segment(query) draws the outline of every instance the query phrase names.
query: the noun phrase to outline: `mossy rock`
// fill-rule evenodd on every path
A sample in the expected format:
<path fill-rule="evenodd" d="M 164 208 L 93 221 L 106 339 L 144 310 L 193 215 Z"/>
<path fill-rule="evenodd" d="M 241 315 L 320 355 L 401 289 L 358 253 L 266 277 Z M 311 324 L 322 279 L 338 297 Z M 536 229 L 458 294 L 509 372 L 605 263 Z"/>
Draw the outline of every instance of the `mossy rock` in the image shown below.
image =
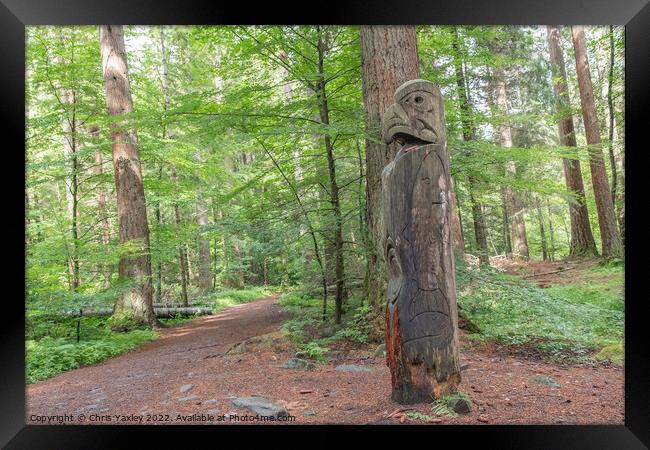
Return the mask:
<path fill-rule="evenodd" d="M 619 365 L 623 365 L 624 357 L 624 349 L 622 344 L 615 344 L 613 345 L 605 346 L 595 355 L 595 359 L 599 361 L 609 361 L 615 364 Z"/>
<path fill-rule="evenodd" d="M 444 400 L 449 408 L 453 410 L 455 413 L 462 414 L 466 414 L 471 412 L 471 401 L 467 395 L 463 393 L 458 392 L 456 394 L 444 397 Z"/>
<path fill-rule="evenodd" d="M 542 384 L 544 384 L 553 388 L 560 388 L 560 384 L 553 378 L 549 376 L 541 374 L 540 374 L 533 376 L 532 381 Z"/>
<path fill-rule="evenodd" d="M 249 350 L 248 349 L 245 342 L 241 342 L 237 344 L 236 344 L 229 349 L 226 353 L 228 355 L 240 355 L 247 352 Z"/>

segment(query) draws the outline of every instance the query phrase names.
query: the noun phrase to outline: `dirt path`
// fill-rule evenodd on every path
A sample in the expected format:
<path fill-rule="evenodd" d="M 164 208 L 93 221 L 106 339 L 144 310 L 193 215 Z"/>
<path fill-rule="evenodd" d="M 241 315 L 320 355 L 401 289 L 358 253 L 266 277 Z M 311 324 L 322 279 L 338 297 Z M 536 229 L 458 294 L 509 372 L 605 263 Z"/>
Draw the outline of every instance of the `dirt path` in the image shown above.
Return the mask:
<path fill-rule="evenodd" d="M 277 331 L 284 317 L 274 297 L 230 308 L 217 315 L 201 318 L 179 327 L 162 330 L 160 338 L 133 351 L 97 365 L 67 372 L 27 387 L 27 423 L 39 423 L 35 416 L 72 415 L 72 420 L 65 419 L 65 423 L 80 423 L 79 414 L 83 415 L 83 423 L 102 424 L 146 423 L 173 424 L 188 423 L 178 419 L 178 415 L 211 414 L 216 418 L 222 414 L 253 414 L 232 404 L 233 397 L 260 395 L 281 404 L 295 417 L 295 423 L 400 423 L 398 418 L 385 419 L 389 414 L 400 406 L 390 400 L 390 376 L 383 357 L 373 355 L 374 345 L 347 353 L 335 362 L 317 365 L 314 370 L 302 371 L 280 368 L 293 354 L 288 345 L 248 346 L 243 353 L 223 355 L 229 348 L 247 338 Z M 441 424 L 524 423 L 598 423 L 623 424 L 623 370 L 615 367 L 565 367 L 490 353 L 463 343 L 462 360 L 466 365 L 460 389 L 472 398 L 474 406 L 470 414 L 454 417 L 443 416 Z M 335 364 L 354 364 L 368 370 L 360 372 L 337 372 Z M 556 387 L 534 381 L 536 375 L 550 376 L 560 385 Z M 416 410 L 434 417 L 430 404 L 415 405 Z M 115 419 L 119 415 L 134 415 L 125 422 Z M 198 419 L 189 423 L 204 423 Z M 92 420 L 104 415 L 103 420 Z"/>

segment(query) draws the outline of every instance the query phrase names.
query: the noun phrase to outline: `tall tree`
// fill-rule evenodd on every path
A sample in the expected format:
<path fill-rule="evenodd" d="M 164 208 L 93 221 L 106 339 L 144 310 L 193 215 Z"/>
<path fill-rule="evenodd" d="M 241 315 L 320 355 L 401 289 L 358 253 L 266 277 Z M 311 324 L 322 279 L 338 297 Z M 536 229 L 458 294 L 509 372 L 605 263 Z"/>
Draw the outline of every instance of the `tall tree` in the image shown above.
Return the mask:
<path fill-rule="evenodd" d="M 212 282 L 211 257 L 210 244 L 208 239 L 206 239 L 199 229 L 198 241 L 199 253 L 199 287 L 204 294 L 211 291 L 213 287 Z M 196 206 L 197 212 L 196 216 L 199 227 L 206 227 L 209 223 L 208 206 L 205 197 L 204 191 L 200 186 L 198 189 Z M 202 161 L 201 155 L 197 153 L 197 160 Z"/>
<path fill-rule="evenodd" d="M 569 203 L 571 235 L 569 257 L 597 255 L 595 240 L 592 233 L 586 202 L 580 160 L 564 158 L 563 163 L 566 187 L 575 196 Z M 547 39 L 553 73 L 553 83 L 556 100 L 556 106 L 558 117 L 558 128 L 560 143 L 566 147 L 577 147 L 573 119 L 570 112 L 569 94 L 560 31 L 556 25 L 547 26 Z"/>
<path fill-rule="evenodd" d="M 599 126 L 590 73 L 584 30 L 583 26 L 572 26 L 572 33 L 577 75 L 581 101 L 583 120 L 588 147 L 592 184 L 596 201 L 596 205 L 602 245 L 602 255 L 607 258 L 622 257 L 622 246 L 619 232 L 617 228 L 616 217 L 602 152 Z"/>
<path fill-rule="evenodd" d="M 454 65 L 459 105 L 461 113 L 462 131 L 463 140 L 466 142 L 472 141 L 476 139 L 476 134 L 475 125 L 472 120 L 469 93 L 467 88 L 461 52 L 462 45 L 461 38 L 456 27 L 454 27 L 452 37 L 453 41 L 452 46 L 454 50 Z M 475 235 L 475 239 L 478 246 L 479 259 L 480 265 L 489 266 L 489 256 L 487 238 L 487 229 L 483 210 L 483 206 L 476 197 L 476 181 L 473 175 L 469 175 L 468 179 L 469 183 L 469 191 Z"/>
<path fill-rule="evenodd" d="M 549 260 L 549 254 L 545 228 L 545 223 L 544 218 L 540 204 L 539 197 L 538 195 L 534 195 L 534 200 L 538 218 L 540 231 L 540 235 L 541 239 L 540 241 L 542 253 L 542 259 L 545 261 Z"/>
<path fill-rule="evenodd" d="M 65 192 L 70 226 L 71 250 L 68 250 L 68 258 L 70 286 L 71 290 L 78 291 L 80 284 L 79 249 L 79 173 L 78 142 L 77 93 L 73 86 L 65 86 L 62 82 L 58 89 L 57 99 L 65 113 L 62 118 L 63 150 L 67 171 L 67 178 L 65 184 Z M 71 51 L 70 61 L 65 61 L 62 54 L 56 54 L 53 61 L 57 64 L 74 64 L 74 51 Z M 66 37 L 62 28 L 56 37 L 65 45 Z"/>
<path fill-rule="evenodd" d="M 365 112 L 366 138 L 366 199 L 368 230 L 369 256 L 366 269 L 368 303 L 376 307 L 383 304 L 386 283 L 384 266 L 383 249 L 381 242 L 382 231 L 380 206 L 381 196 L 381 174 L 384 167 L 393 160 L 398 148 L 397 144 L 384 145 L 380 139 L 381 120 L 385 111 L 394 101 L 394 91 L 402 84 L 407 81 L 420 78 L 420 70 L 415 26 L 360 26 L 362 57 L 362 87 Z"/>
<path fill-rule="evenodd" d="M 102 245 L 108 250 L 110 243 L 110 227 L 108 219 L 107 204 L 106 195 L 101 180 L 103 173 L 103 168 L 104 162 L 99 140 L 100 130 L 98 126 L 89 126 L 88 130 L 96 147 L 94 153 L 94 162 L 93 170 L 94 174 L 98 179 L 96 186 L 96 192 L 98 211 L 100 216 L 101 238 Z M 105 287 L 109 287 L 112 274 L 112 269 L 110 265 L 106 264 L 100 267 L 103 271 Z"/>
<path fill-rule="evenodd" d="M 511 231 L 511 239 L 512 253 L 515 258 L 529 259 L 529 254 L 524 215 L 524 209 L 519 195 L 512 186 L 508 185 L 503 187 L 508 219 Z M 508 103 L 505 73 L 503 67 L 497 65 L 492 71 L 494 82 L 496 105 L 502 117 L 507 117 L 508 111 Z M 511 125 L 503 118 L 498 127 L 499 142 L 502 147 L 509 148 L 513 146 Z M 515 161 L 509 160 L 506 164 L 505 171 L 508 178 L 516 177 L 517 169 Z M 493 45 L 496 55 L 503 57 L 505 53 L 505 49 L 500 45 Z"/>
<path fill-rule="evenodd" d="M 116 300 L 112 319 L 114 324 L 122 326 L 123 322 L 138 322 L 153 325 L 155 321 L 152 298 L 151 262 L 149 236 L 142 172 L 135 129 L 124 116 L 133 112 L 133 102 L 131 92 L 123 31 L 123 27 L 114 25 L 101 25 L 100 30 L 100 45 L 108 114 L 115 117 L 111 124 L 112 150 L 116 189 L 120 244 L 128 247 L 121 254 L 119 265 L 119 278 L 129 284 Z"/>
<path fill-rule="evenodd" d="M 453 178 L 449 178 L 451 184 L 449 192 L 450 200 L 450 206 L 452 211 L 451 216 L 451 224 L 450 222 L 452 236 L 455 250 L 462 256 L 465 254 L 465 245 L 462 227 L 462 221 L 458 204 L 455 184 Z"/>
<path fill-rule="evenodd" d="M 185 243 L 179 243 L 178 248 L 179 261 L 181 280 L 181 300 L 183 305 L 186 306 L 189 304 L 188 294 L 189 274 L 189 262 L 187 253 Z M 169 90 L 168 68 L 165 44 L 164 26 L 160 26 L 160 33 L 161 66 L 162 70 L 162 81 L 164 100 L 164 111 L 167 112 L 170 108 L 171 100 Z M 183 222 L 179 202 L 174 202 L 174 209 L 176 224 L 179 229 L 182 227 Z M 174 137 L 169 127 L 165 124 L 163 128 L 163 139 L 170 140 Z M 171 178 L 176 185 L 178 181 L 177 170 L 175 164 L 171 165 Z"/>
<path fill-rule="evenodd" d="M 336 173 L 336 163 L 334 153 L 334 145 L 327 129 L 323 134 L 323 139 L 326 151 L 328 166 L 328 172 L 330 184 L 329 194 L 335 222 L 334 226 L 335 276 L 336 291 L 335 296 L 335 323 L 341 323 L 342 306 L 344 296 L 345 284 L 343 250 L 343 235 L 342 230 L 343 222 L 339 194 L 339 188 Z M 318 39 L 317 44 L 318 64 L 317 93 L 320 118 L 320 123 L 326 127 L 330 126 L 330 115 L 324 68 L 326 53 L 330 48 L 327 42 L 327 34 L 322 31 L 321 27 L 317 26 Z"/>

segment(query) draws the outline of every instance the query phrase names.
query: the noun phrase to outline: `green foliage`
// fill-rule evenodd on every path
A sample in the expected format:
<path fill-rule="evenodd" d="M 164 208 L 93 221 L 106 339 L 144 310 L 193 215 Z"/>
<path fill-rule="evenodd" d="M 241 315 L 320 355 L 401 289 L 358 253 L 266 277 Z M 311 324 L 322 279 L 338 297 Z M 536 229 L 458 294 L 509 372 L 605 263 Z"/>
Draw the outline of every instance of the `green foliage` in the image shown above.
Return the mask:
<path fill-rule="evenodd" d="M 535 344 L 538 349 L 558 355 L 566 351 L 584 355 L 591 350 L 622 343 L 623 337 L 624 304 L 621 287 L 622 269 L 613 267 L 595 269 L 591 273 L 598 275 L 611 272 L 616 278 L 597 281 L 596 277 L 588 281 L 542 289 L 529 282 L 491 270 L 475 270 L 458 259 L 457 271 L 458 301 L 462 314 L 479 327 L 480 334 L 471 335 L 476 339 L 501 342 L 507 344 Z"/>
<path fill-rule="evenodd" d="M 368 255 L 364 141 L 371 138 L 364 125 L 359 27 L 349 26 L 192 26 L 154 27 L 126 26 L 125 33 L 134 111 L 123 118 L 137 133 L 149 224 L 155 301 L 178 303 L 182 292 L 179 250 L 185 249 L 193 272 L 188 288 L 191 303 L 218 311 L 287 289 L 281 303 L 293 316 L 284 326 L 298 348 L 318 359 L 336 342 L 369 343 L 377 312 L 359 303 Z M 120 256 L 139 247 L 133 242 L 120 245 L 111 148 L 111 118 L 107 116 L 97 27 L 27 27 L 26 64 L 26 214 L 29 243 L 26 249 L 27 327 L 32 340 L 74 338 L 74 319 L 56 319 L 61 312 L 92 308 L 110 308 L 129 284 L 116 278 Z M 541 220 L 554 226 L 553 257 L 568 255 L 570 234 L 567 203 L 576 199 L 564 186 L 562 158 L 588 161 L 582 129 L 577 128 L 578 148 L 566 148 L 558 145 L 555 103 L 544 27 L 417 26 L 422 77 L 438 83 L 443 95 L 452 173 L 468 252 L 475 252 L 472 198 L 483 205 L 491 255 L 504 254 L 508 227 L 503 218 L 502 187 L 509 186 L 520 193 L 532 258 L 541 257 L 541 232 L 532 203 L 534 195 L 547 200 Z M 622 342 L 622 261 L 611 261 L 574 286 L 557 286 L 544 290 L 495 272 L 459 267 L 459 305 L 483 333 L 476 338 L 512 343 L 533 343 L 554 354 L 569 348 L 580 355 Z M 611 86 L 617 129 L 623 130 L 624 29 L 588 26 L 590 61 L 595 93 Z M 333 235 L 337 223 L 330 196 L 330 174 L 324 143 L 326 135 L 332 142 L 341 209 L 345 279 L 349 295 L 341 326 L 330 326 L 335 304 L 331 294 L 324 311 L 320 292 L 323 276 L 315 250 L 324 260 L 331 258 Z M 215 292 L 200 292 L 195 278 L 202 259 L 198 243 L 206 244 Z M 508 92 L 508 113 L 495 108 L 491 71 L 503 68 Z M 472 110 L 462 111 L 455 70 L 458 62 L 463 68 Z M 566 114 L 580 115 L 574 68 L 568 50 L 567 63 L 572 108 Z M 594 236 L 599 241 L 595 202 L 587 170 L 582 170 Z M 315 93 L 322 68 L 330 123 L 319 120 L 321 96 Z M 500 125 L 512 126 L 513 147 L 496 145 Z M 476 140 L 464 141 L 462 131 L 467 118 L 476 126 Z M 623 133 L 617 132 L 610 144 L 620 158 L 624 157 Z M 599 119 L 608 117 L 607 101 L 596 95 Z M 82 341 L 91 340 L 90 317 L 81 321 Z M 78 183 L 76 215 L 70 209 L 73 177 Z M 614 43 L 613 80 L 608 74 L 610 36 Z M 72 265 L 77 262 L 80 285 L 74 288 Z M 503 165 L 514 161 L 518 173 L 506 174 Z M 75 143 L 74 155 L 63 151 L 65 141 Z M 162 322 L 176 325 L 189 318 L 172 318 Z M 208 215 L 199 222 L 197 210 L 204 208 Z M 113 326 L 134 328 L 113 318 Z M 100 127 L 97 136 L 89 132 L 92 125 Z M 616 170 L 605 158 L 609 175 Z M 319 50 L 324 54 L 321 68 L 318 63 Z"/>
<path fill-rule="evenodd" d="M 170 326 L 177 326 L 193 320 L 201 316 L 193 315 L 177 315 L 177 316 L 166 318 L 159 318 L 158 320 L 165 325 Z"/>
<path fill-rule="evenodd" d="M 277 288 L 272 286 L 249 286 L 238 289 L 224 289 L 201 297 L 193 301 L 193 306 L 210 306 L 215 313 L 229 307 L 263 298 L 277 292 Z"/>
<path fill-rule="evenodd" d="M 624 360 L 624 352 L 623 343 L 603 347 L 595 356 L 595 359 L 599 361 L 609 361 L 613 363 L 618 365 L 622 365 Z"/>
<path fill-rule="evenodd" d="M 322 321 L 322 300 L 312 297 L 298 289 L 283 295 L 278 303 L 290 314 L 291 318 L 283 323 L 282 329 L 289 337 L 301 354 L 321 361 L 325 360 L 324 355 L 329 351 L 328 347 L 337 342 L 348 342 L 356 344 L 364 344 L 370 342 L 371 321 L 367 319 L 372 310 L 367 306 L 359 306 L 360 300 L 352 298 L 348 300 L 347 308 L 342 317 L 342 323 L 338 326 L 334 326 Z M 334 306 L 330 301 L 326 313 L 331 316 Z"/>
<path fill-rule="evenodd" d="M 418 411 L 407 411 L 403 413 L 409 420 L 416 421 L 426 422 L 430 421 L 433 417 L 426 414 L 424 414 Z"/>
<path fill-rule="evenodd" d="M 319 362 L 324 362 L 328 360 L 325 358 L 325 354 L 330 350 L 326 347 L 322 347 L 315 341 L 311 341 L 313 342 L 308 342 L 301 345 L 299 351 L 295 354 L 300 357 L 306 357 L 315 360 Z"/>
<path fill-rule="evenodd" d="M 78 343 L 68 338 L 60 337 L 45 337 L 39 340 L 26 340 L 26 379 L 29 384 L 81 366 L 95 364 L 109 358 L 131 350 L 151 340 L 155 339 L 156 335 L 155 331 L 142 329 L 140 330 L 133 330 L 127 333 L 113 333 L 106 331 L 99 333 L 90 340 L 85 340 Z"/>
<path fill-rule="evenodd" d="M 444 398 L 439 400 L 435 400 L 432 405 L 432 411 L 438 416 L 443 416 L 456 417 L 458 414 L 450 407 L 448 403 L 448 399 Z"/>

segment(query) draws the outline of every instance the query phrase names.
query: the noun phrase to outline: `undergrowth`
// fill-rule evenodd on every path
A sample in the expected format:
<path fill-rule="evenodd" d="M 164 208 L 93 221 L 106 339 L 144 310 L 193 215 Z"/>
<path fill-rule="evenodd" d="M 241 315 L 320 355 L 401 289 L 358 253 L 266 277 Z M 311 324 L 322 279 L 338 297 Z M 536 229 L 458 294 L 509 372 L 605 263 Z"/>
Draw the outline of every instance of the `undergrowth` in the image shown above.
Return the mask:
<path fill-rule="evenodd" d="M 213 314 L 226 308 L 245 303 L 265 297 L 279 291 L 279 288 L 271 286 L 248 286 L 240 289 L 225 289 L 205 295 L 196 299 L 192 302 L 193 306 L 204 306 L 212 308 Z"/>
<path fill-rule="evenodd" d="M 26 383 L 33 383 L 81 366 L 95 364 L 109 358 L 131 350 L 157 337 L 156 331 L 146 328 L 142 328 L 120 333 L 110 331 L 110 317 L 82 317 L 79 323 L 79 332 L 77 337 L 77 317 L 68 317 L 49 310 L 47 314 L 39 312 L 39 314 L 29 313 L 26 323 Z M 241 289 L 227 289 L 206 295 L 192 302 L 193 306 L 210 306 L 214 313 L 231 306 L 248 302 L 265 297 L 278 290 L 273 287 L 254 286 Z M 160 318 L 160 322 L 170 327 L 192 320 L 197 316 L 177 316 L 169 318 Z"/>
<path fill-rule="evenodd" d="M 131 350 L 143 344 L 156 338 L 157 333 L 149 329 L 138 329 L 123 333 L 110 332 L 108 328 L 99 329 L 95 328 L 95 332 L 91 338 L 76 342 L 76 338 L 47 336 L 37 341 L 31 339 L 26 341 L 26 383 L 32 383 L 81 366 L 95 364 L 109 358 Z"/>
<path fill-rule="evenodd" d="M 508 345 L 534 345 L 538 350 L 560 358 L 565 354 L 571 354 L 578 363 L 592 359 L 593 354 L 605 348 L 622 348 L 623 338 L 624 303 L 622 286 L 623 266 L 615 264 L 597 266 L 588 270 L 572 284 L 552 286 L 543 290 L 531 282 L 490 269 L 476 269 L 457 259 L 457 288 L 460 313 L 478 328 L 478 332 L 468 335 L 473 339 L 481 341 L 493 341 Z M 620 361 L 615 357 L 613 362 Z"/>
<path fill-rule="evenodd" d="M 334 302 L 329 300 L 326 310 L 326 321 L 322 321 L 322 299 L 313 297 L 303 292 L 293 291 L 282 296 L 279 303 L 292 317 L 282 325 L 283 331 L 288 334 L 290 339 L 297 349 L 297 355 L 321 362 L 327 361 L 327 355 L 333 343 L 338 342 L 349 342 L 357 344 L 364 344 L 370 342 L 372 322 L 369 318 L 371 310 L 368 306 L 362 305 L 360 300 L 356 298 L 349 298 L 343 308 L 341 324 L 336 325 L 331 323 L 334 312 Z"/>

